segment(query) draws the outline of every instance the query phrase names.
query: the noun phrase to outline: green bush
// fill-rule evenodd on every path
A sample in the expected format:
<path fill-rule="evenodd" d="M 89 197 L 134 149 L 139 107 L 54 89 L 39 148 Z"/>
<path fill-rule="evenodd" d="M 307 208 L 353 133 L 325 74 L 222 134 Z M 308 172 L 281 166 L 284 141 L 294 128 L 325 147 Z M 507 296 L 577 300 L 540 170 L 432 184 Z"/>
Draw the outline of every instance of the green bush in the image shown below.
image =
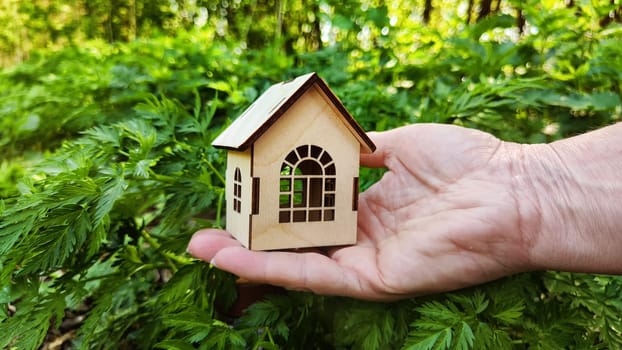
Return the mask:
<path fill-rule="evenodd" d="M 550 272 L 520 274 L 467 290 L 383 304 L 294 292 L 271 296 L 250 306 L 240 318 L 226 312 L 236 299 L 235 277 L 189 257 L 184 251 L 192 232 L 203 227 L 222 227 L 223 217 L 225 155 L 209 146 L 213 138 L 270 84 L 313 69 L 320 73 L 366 130 L 382 130 L 419 122 L 452 123 L 485 130 L 507 140 L 522 142 L 547 142 L 618 121 L 621 116 L 622 28 L 614 25 L 597 30 L 563 12 L 539 13 L 525 13 L 530 21 L 541 24 L 540 31 L 515 41 L 492 35 L 513 23 L 507 15 L 492 17 L 453 35 L 422 31 L 424 45 L 414 52 L 391 44 L 367 51 L 336 45 L 310 53 L 282 57 L 276 47 L 241 52 L 232 45 L 201 41 L 200 34 L 182 34 L 176 39 L 160 38 L 113 45 L 95 42 L 36 57 L 0 73 L 0 272 L 0 348 L 37 349 L 49 337 L 66 330 L 63 321 L 79 319 L 72 335 L 72 348 L 253 349 L 291 348 L 420 349 L 622 348 L 622 277 Z M 362 187 L 370 186 L 382 172 L 362 169 Z"/>

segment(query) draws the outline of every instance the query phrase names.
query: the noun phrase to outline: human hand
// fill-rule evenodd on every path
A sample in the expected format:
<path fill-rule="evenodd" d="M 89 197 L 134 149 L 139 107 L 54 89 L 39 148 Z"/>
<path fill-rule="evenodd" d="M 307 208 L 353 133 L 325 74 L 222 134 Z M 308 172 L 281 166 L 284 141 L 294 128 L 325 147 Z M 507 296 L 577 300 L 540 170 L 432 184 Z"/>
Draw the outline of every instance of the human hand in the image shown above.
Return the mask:
<path fill-rule="evenodd" d="M 538 229 L 530 222 L 526 222 L 511 182 L 514 156 L 521 151 L 521 145 L 505 143 L 486 133 L 454 126 L 428 124 L 408 126 L 385 132 L 368 134 L 378 147 L 374 154 L 361 156 L 361 166 L 386 167 L 387 171 L 382 178 L 359 197 L 358 236 L 356 245 L 330 249 L 324 254 L 317 252 L 265 252 L 249 251 L 224 231 L 209 229 L 197 232 L 190 242 L 188 250 L 193 255 L 250 281 L 277 285 L 296 290 L 308 290 L 319 294 L 340 295 L 372 300 L 392 300 L 417 295 L 452 290 L 488 281 L 529 268 L 530 233 Z"/>

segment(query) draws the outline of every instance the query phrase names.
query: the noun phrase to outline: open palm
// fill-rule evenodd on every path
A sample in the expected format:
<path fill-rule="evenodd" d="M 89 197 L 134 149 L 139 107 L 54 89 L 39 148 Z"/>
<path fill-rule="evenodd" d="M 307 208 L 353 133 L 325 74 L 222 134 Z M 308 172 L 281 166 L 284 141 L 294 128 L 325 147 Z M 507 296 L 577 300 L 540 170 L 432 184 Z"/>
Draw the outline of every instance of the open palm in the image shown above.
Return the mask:
<path fill-rule="evenodd" d="M 360 195 L 357 245 L 332 249 L 322 252 L 255 252 L 245 249 L 226 232 L 217 230 L 204 230 L 196 233 L 188 246 L 191 254 L 248 280 L 323 294 L 341 295 L 373 300 L 391 300 L 416 295 L 451 290 L 492 280 L 527 268 L 530 226 L 523 222 L 512 182 L 513 170 L 510 153 L 520 152 L 520 145 L 505 143 L 483 132 L 453 126 L 424 124 L 405 127 L 386 132 L 368 134 L 378 147 L 374 154 L 361 156 L 361 165 L 372 167 L 387 167 L 382 179 Z"/>

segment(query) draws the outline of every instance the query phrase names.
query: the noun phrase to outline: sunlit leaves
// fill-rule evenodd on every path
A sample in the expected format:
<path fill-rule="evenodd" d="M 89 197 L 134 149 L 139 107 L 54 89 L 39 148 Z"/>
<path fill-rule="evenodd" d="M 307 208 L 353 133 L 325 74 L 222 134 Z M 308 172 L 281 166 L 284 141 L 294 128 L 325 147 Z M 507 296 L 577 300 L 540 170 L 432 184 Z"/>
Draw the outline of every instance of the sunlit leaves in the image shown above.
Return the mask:
<path fill-rule="evenodd" d="M 619 26 L 598 27 L 597 22 L 608 6 L 575 1 L 576 10 L 561 3 L 528 1 L 523 9 L 529 25 L 521 38 L 515 27 L 515 13 L 503 10 L 523 3 L 500 1 L 503 13 L 466 26 L 455 8 L 435 8 L 429 26 L 420 23 L 421 3 L 325 0 L 308 5 L 301 1 L 260 1 L 253 7 L 251 2 L 179 2 L 175 14 L 188 10 L 177 28 L 192 24 L 204 5 L 210 12 L 206 21 L 236 23 L 219 31 L 175 32 L 175 36 L 110 45 L 93 41 L 34 59 L 0 73 L 0 335 L 0 347 L 39 348 L 46 332 L 74 314 L 81 312 L 73 346 L 85 349 L 132 347 L 172 349 L 305 348 L 406 349 L 621 348 L 622 281 L 616 277 L 552 273 L 524 274 L 468 290 L 384 304 L 285 292 L 251 305 L 243 316 L 227 314 L 236 297 L 234 277 L 184 255 L 191 232 L 203 226 L 221 226 L 224 215 L 224 154 L 209 146 L 212 139 L 272 83 L 317 70 L 366 130 L 382 130 L 416 122 L 452 123 L 488 131 L 506 140 L 521 142 L 546 142 L 620 120 L 621 34 Z M 362 169 L 361 182 L 365 189 L 382 175 L 382 170 Z M 284 22 L 277 27 L 279 13 Z"/>

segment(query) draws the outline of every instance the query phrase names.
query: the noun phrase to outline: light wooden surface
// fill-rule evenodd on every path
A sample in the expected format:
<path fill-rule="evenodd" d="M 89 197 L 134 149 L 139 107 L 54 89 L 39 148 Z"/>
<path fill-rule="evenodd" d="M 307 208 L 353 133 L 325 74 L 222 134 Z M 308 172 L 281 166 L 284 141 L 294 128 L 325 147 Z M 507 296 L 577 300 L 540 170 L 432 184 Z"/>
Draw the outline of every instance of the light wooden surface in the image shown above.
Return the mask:
<path fill-rule="evenodd" d="M 212 146 L 233 150 L 244 151 L 262 135 L 268 129 L 303 95 L 312 87 L 321 92 L 324 100 L 340 117 L 339 119 L 359 142 L 361 152 L 368 153 L 375 151 L 375 146 L 361 127 L 346 109 L 340 100 L 317 74 L 309 73 L 288 81 L 273 85 L 266 91 L 238 118 L 212 142 Z"/>
<path fill-rule="evenodd" d="M 373 152 L 375 146 L 337 98 L 323 81 L 314 72 L 289 81 L 273 85 L 213 142 L 214 146 L 228 149 L 226 196 L 227 201 L 226 228 L 244 245 L 254 250 L 266 250 L 354 244 L 356 240 L 357 222 L 357 212 L 352 204 L 357 195 L 353 185 L 358 177 L 360 152 Z M 336 170 L 334 193 L 321 186 L 321 195 L 311 189 L 317 190 L 317 179 L 324 176 L 321 171 L 312 179 L 308 174 L 292 176 L 290 181 L 308 181 L 307 199 L 314 203 L 313 220 L 326 219 L 327 210 L 335 210 L 331 220 L 313 221 L 308 219 L 312 211 L 304 211 L 309 216 L 302 222 L 291 221 L 279 222 L 279 212 L 301 215 L 303 208 L 292 208 L 288 211 L 279 207 L 281 167 L 288 154 L 299 146 L 317 145 L 331 157 Z M 242 178 L 241 209 L 239 213 L 234 210 L 234 173 L 236 168 L 240 169 Z M 259 192 L 255 194 L 259 204 L 257 213 L 252 213 L 253 190 L 251 174 L 260 181 Z M 325 193 L 334 196 L 334 205 L 325 205 Z M 308 162 L 304 165 L 317 170 L 316 166 Z M 328 163 L 320 165 L 326 173 Z M 324 207 L 319 207 L 317 203 L 321 199 Z M 292 191 L 289 198 L 293 198 L 296 193 Z M 322 216 L 317 215 L 321 208 Z"/>
<path fill-rule="evenodd" d="M 212 142 L 213 146 L 223 146 L 238 149 L 248 138 L 252 134 L 263 126 L 277 109 L 307 81 L 314 73 L 309 73 L 287 82 L 278 83 L 273 85 L 267 90 L 241 115 L 224 131 Z"/>
<path fill-rule="evenodd" d="M 360 144 L 340 119 L 340 117 L 322 95 L 322 90 L 312 87 L 273 125 L 264 134 L 254 145 L 253 168 L 254 176 L 261 178 L 261 185 L 259 214 L 253 216 L 252 223 L 251 246 L 253 250 L 263 250 L 351 244 L 356 243 L 357 212 L 352 210 L 352 179 L 358 177 Z M 333 221 L 279 223 L 279 185 L 281 165 L 289 152 L 300 145 L 316 145 L 329 152 L 336 166 L 336 178 L 335 217 Z"/>
<path fill-rule="evenodd" d="M 249 247 L 249 234 L 251 206 L 251 189 L 252 185 L 251 176 L 251 160 L 250 149 L 244 152 L 228 151 L 227 158 L 226 183 L 226 229 L 239 241 L 246 247 Z M 234 174 L 236 167 L 240 168 L 242 178 L 241 205 L 240 213 L 236 212 L 233 207 L 234 191 Z"/>

